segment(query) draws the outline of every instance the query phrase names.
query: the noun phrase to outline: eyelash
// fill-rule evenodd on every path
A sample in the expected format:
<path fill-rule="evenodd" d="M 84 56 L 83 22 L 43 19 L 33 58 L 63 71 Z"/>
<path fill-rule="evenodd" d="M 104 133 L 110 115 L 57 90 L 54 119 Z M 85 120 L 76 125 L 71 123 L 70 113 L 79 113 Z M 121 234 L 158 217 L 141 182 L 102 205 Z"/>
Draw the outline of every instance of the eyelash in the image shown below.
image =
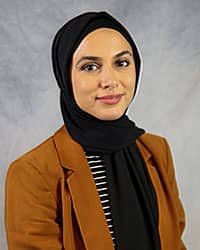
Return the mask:
<path fill-rule="evenodd" d="M 93 65 L 94 67 L 94 65 L 97 66 L 97 64 L 91 63 L 87 64 L 86 64 L 81 67 L 81 70 L 84 71 L 85 71 L 86 67 L 89 66 Z M 116 64 L 123 62 L 127 62 L 128 64 L 128 65 L 124 67 L 129 67 L 127 66 L 131 63 L 127 60 L 120 60 L 115 63 Z M 91 71 L 93 70 L 88 70 Z M 86 71 L 88 71 L 87 69 Z"/>

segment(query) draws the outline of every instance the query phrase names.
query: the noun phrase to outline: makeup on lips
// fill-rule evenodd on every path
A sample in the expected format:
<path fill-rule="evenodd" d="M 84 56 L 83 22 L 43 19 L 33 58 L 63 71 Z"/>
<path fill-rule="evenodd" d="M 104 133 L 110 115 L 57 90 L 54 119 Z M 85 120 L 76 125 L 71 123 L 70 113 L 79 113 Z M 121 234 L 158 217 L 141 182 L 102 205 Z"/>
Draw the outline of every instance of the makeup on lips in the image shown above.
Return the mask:
<path fill-rule="evenodd" d="M 111 95 L 99 97 L 96 98 L 99 102 L 107 104 L 115 104 L 119 102 L 121 98 L 124 94 L 120 94 L 116 95 Z"/>

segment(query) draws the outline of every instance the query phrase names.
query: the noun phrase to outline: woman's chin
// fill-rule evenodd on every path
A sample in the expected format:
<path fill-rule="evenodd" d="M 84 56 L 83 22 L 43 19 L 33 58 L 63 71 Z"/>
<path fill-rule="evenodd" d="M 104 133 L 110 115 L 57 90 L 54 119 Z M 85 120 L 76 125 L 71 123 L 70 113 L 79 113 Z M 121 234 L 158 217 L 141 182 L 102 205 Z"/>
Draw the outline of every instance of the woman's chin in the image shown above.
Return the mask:
<path fill-rule="evenodd" d="M 107 121 L 111 120 L 115 120 L 118 119 L 122 116 L 123 112 L 113 113 L 114 112 L 110 113 L 112 112 L 108 112 L 105 114 L 100 114 L 96 113 L 92 115 L 101 120 L 109 120 Z"/>

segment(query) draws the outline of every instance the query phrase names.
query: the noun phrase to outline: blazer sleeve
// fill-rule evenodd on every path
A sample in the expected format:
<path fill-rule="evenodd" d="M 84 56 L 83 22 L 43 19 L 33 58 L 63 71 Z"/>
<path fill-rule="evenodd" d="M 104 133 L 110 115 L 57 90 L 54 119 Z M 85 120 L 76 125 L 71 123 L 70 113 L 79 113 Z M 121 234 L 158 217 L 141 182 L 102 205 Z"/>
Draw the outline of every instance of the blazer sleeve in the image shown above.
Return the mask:
<path fill-rule="evenodd" d="M 167 156 L 167 167 L 168 165 L 167 171 L 168 175 L 171 185 L 173 194 L 175 199 L 177 212 L 179 221 L 179 228 L 180 246 L 180 250 L 186 250 L 186 247 L 181 237 L 184 231 L 186 222 L 185 221 L 185 214 L 182 202 L 179 195 L 179 192 L 175 175 L 175 172 L 174 163 L 171 150 L 168 142 L 164 137 L 165 146 L 166 144 Z"/>
<path fill-rule="evenodd" d="M 45 181 L 44 177 L 40 173 L 37 168 L 33 166 L 33 164 L 24 160 L 17 160 L 10 164 L 8 169 L 5 184 L 5 225 L 8 248 L 10 250 L 27 250 L 31 249 L 40 250 L 59 250 L 63 249 L 61 238 L 61 231 L 59 225 L 56 221 L 57 217 L 57 211 L 56 200 Z"/>

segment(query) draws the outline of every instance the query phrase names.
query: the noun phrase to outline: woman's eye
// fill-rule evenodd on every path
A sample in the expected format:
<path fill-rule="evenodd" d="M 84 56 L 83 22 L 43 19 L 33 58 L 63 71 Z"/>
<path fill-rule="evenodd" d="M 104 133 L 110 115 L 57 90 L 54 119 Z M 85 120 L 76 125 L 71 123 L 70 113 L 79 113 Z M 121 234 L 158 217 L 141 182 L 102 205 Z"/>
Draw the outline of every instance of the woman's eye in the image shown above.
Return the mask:
<path fill-rule="evenodd" d="M 81 69 L 83 71 L 88 71 L 86 72 L 95 71 L 99 69 L 99 66 L 95 64 L 86 64 L 82 66 Z M 123 67 L 126 67 L 130 64 L 128 60 L 120 60 L 115 63 L 117 66 Z"/>
<path fill-rule="evenodd" d="M 118 65 L 127 67 L 129 65 L 129 61 L 125 60 L 119 60 L 121 61 L 117 61 L 116 64 L 118 64 Z"/>
<path fill-rule="evenodd" d="M 81 68 L 81 70 L 90 71 L 94 71 L 96 66 L 96 68 L 98 68 L 96 64 L 86 64 L 88 65 L 83 65 Z"/>

